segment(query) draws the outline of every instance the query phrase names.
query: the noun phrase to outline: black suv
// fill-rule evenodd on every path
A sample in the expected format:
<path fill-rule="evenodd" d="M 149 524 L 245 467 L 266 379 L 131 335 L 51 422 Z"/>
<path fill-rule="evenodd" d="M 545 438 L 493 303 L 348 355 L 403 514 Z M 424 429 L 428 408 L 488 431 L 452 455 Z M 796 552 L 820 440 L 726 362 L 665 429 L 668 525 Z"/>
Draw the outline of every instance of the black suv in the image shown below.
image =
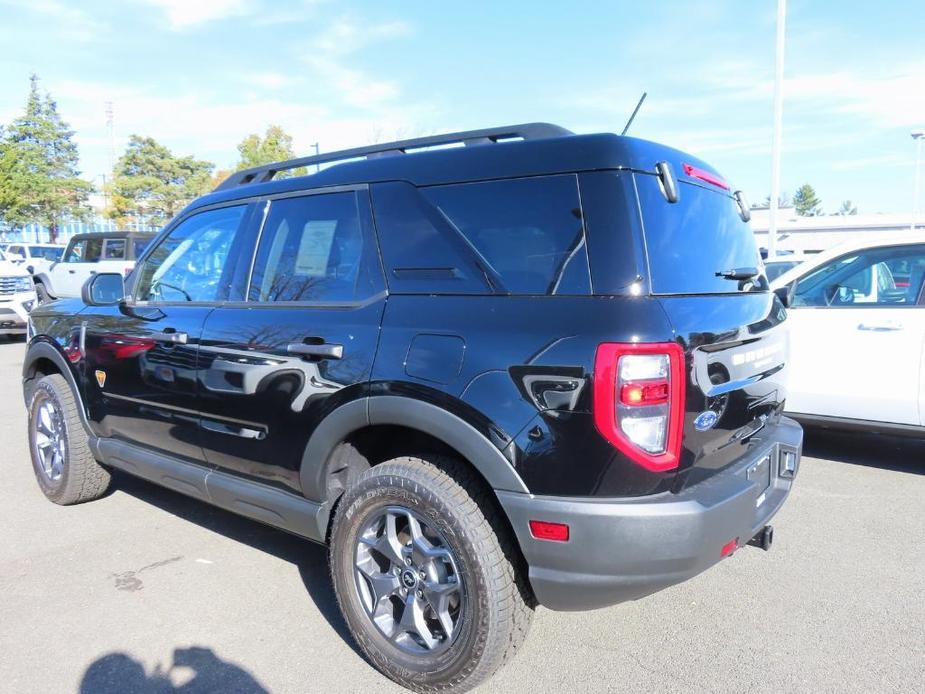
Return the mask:
<path fill-rule="evenodd" d="M 746 544 L 770 545 L 770 520 L 789 493 L 800 459 L 802 430 L 785 416 L 786 296 L 769 292 L 742 198 L 706 163 L 661 145 L 609 134 L 575 135 L 554 125 L 531 124 L 406 141 L 289 161 L 234 174 L 212 193 L 193 202 L 151 243 L 126 285 L 119 274 L 98 274 L 84 285 L 82 299 L 53 302 L 32 312 L 24 374 L 31 454 L 40 488 L 55 503 L 70 504 L 100 497 L 117 469 L 330 546 L 333 587 L 349 628 L 370 660 L 389 677 L 417 691 L 464 690 L 487 678 L 523 642 L 536 603 L 558 610 L 585 610 L 636 599 L 696 575 Z M 321 164 L 312 175 L 280 179 L 280 172 Z"/>

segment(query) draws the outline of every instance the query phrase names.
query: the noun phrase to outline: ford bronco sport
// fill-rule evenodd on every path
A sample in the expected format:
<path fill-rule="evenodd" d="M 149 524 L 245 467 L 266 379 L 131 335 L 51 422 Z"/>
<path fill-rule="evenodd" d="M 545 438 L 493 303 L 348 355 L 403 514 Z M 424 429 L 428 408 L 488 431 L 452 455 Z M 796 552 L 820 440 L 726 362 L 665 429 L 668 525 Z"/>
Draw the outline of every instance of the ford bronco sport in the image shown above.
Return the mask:
<path fill-rule="evenodd" d="M 587 610 L 639 598 L 698 574 L 746 544 L 770 545 L 770 520 L 789 494 L 801 453 L 802 429 L 784 416 L 787 295 L 769 292 L 741 196 L 705 162 L 661 145 L 609 134 L 577 135 L 546 123 L 403 141 L 294 160 L 232 174 L 217 190 L 193 202 L 152 242 L 124 287 L 121 274 L 98 273 L 83 286 L 82 300 L 51 302 L 32 313 L 23 375 L 31 455 L 39 486 L 52 502 L 71 505 L 104 495 L 115 468 L 329 546 L 333 589 L 351 633 L 374 665 L 394 680 L 418 691 L 462 691 L 489 677 L 523 642 L 536 604 L 559 610 Z M 308 176 L 277 178 L 277 173 L 314 164 L 327 165 Z"/>

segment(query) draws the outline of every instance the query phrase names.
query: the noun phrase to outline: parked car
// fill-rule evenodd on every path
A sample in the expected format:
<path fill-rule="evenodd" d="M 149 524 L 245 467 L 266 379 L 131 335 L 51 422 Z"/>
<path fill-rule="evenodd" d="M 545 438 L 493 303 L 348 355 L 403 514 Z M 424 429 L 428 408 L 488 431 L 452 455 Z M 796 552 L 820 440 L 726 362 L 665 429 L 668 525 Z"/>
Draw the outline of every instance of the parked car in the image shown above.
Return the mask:
<path fill-rule="evenodd" d="M 47 269 L 34 275 L 36 289 L 40 303 L 56 298 L 79 297 L 84 282 L 95 273 L 116 272 L 126 275 L 134 268 L 135 262 L 147 245 L 154 237 L 155 233 L 119 231 L 115 232 L 77 234 L 70 239 L 62 258 Z"/>
<path fill-rule="evenodd" d="M 0 336 L 9 336 L 24 335 L 26 332 L 28 316 L 36 302 L 36 296 L 31 277 L 25 269 L 18 265 L 6 260 L 0 260 Z"/>
<path fill-rule="evenodd" d="M 45 272 L 55 263 L 61 260 L 65 249 L 65 245 L 49 244 L 14 243 L 9 245 L 5 252 L 8 259 L 16 263 L 23 265 L 30 274 Z"/>
<path fill-rule="evenodd" d="M 73 504 L 102 496 L 115 468 L 328 545 L 336 597 L 352 635 L 375 666 L 402 685 L 420 691 L 462 691 L 487 678 L 521 645 L 537 603 L 559 610 L 585 610 L 637 599 L 698 574 L 746 544 L 771 546 L 771 520 L 791 490 L 801 451 L 802 428 L 783 416 L 786 311 L 762 274 L 744 200 L 708 165 L 671 148 L 616 135 L 576 135 L 550 124 L 531 124 L 390 143 L 274 164 L 232 174 L 216 191 L 191 203 L 150 246 L 125 285 L 121 274 L 99 273 L 83 287 L 82 302 L 53 302 L 34 311 L 23 374 L 32 458 L 39 486 L 53 503 Z M 324 163 L 330 165 L 309 176 L 272 180 L 278 172 Z"/>
<path fill-rule="evenodd" d="M 783 273 L 796 267 L 805 261 L 808 257 L 803 255 L 792 254 L 790 255 L 782 255 L 764 260 L 765 272 L 768 281 L 772 282 Z"/>
<path fill-rule="evenodd" d="M 909 232 L 900 236 L 887 236 L 875 241 L 855 241 L 819 254 L 775 279 L 774 288 L 789 288 L 793 295 L 788 321 L 791 337 L 790 384 L 786 410 L 802 421 L 838 428 L 921 433 L 925 422 L 919 411 L 925 404 L 925 372 L 922 368 L 922 356 L 925 345 L 925 298 L 921 289 L 925 272 L 925 234 Z"/>

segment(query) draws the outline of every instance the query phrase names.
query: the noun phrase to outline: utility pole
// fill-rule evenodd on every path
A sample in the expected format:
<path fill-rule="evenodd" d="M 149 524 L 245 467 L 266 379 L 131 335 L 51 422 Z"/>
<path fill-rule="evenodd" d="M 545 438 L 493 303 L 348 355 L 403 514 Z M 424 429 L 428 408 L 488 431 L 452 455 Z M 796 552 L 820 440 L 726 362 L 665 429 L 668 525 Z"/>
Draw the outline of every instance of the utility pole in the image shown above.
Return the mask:
<path fill-rule="evenodd" d="M 786 0 L 777 0 L 776 51 L 774 93 L 774 118 L 772 142 L 772 161 L 768 237 L 768 257 L 773 259 L 776 255 L 778 203 L 780 193 L 780 170 L 782 127 L 784 51 L 785 41 Z"/>
<path fill-rule="evenodd" d="M 320 149 L 318 141 L 311 146 L 314 148 L 316 156 L 320 156 Z M 320 171 L 320 164 L 316 163 L 316 173 Z"/>
<path fill-rule="evenodd" d="M 114 118 L 113 103 L 108 100 L 105 104 L 106 125 L 109 143 L 109 168 L 111 173 L 114 167 Z"/>
<path fill-rule="evenodd" d="M 915 130 L 910 134 L 916 144 L 916 151 L 914 175 L 913 202 L 913 210 L 911 226 L 911 231 L 915 231 L 919 213 L 920 170 L 922 147 L 922 143 L 925 138 L 925 130 Z"/>

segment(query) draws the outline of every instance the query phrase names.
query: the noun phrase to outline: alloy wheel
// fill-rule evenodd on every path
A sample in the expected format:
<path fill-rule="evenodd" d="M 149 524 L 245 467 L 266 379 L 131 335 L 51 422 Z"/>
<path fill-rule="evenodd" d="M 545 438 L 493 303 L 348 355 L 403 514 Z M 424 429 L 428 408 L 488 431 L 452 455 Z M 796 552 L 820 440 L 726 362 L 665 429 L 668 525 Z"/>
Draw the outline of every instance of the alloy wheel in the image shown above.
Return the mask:
<path fill-rule="evenodd" d="M 456 559 L 441 533 L 417 514 L 399 505 L 378 510 L 365 521 L 356 543 L 355 556 L 355 579 L 358 595 L 367 615 L 386 638 L 401 650 L 418 655 L 441 652 L 450 646 L 460 631 L 464 611 L 465 589 L 460 576 Z"/>

